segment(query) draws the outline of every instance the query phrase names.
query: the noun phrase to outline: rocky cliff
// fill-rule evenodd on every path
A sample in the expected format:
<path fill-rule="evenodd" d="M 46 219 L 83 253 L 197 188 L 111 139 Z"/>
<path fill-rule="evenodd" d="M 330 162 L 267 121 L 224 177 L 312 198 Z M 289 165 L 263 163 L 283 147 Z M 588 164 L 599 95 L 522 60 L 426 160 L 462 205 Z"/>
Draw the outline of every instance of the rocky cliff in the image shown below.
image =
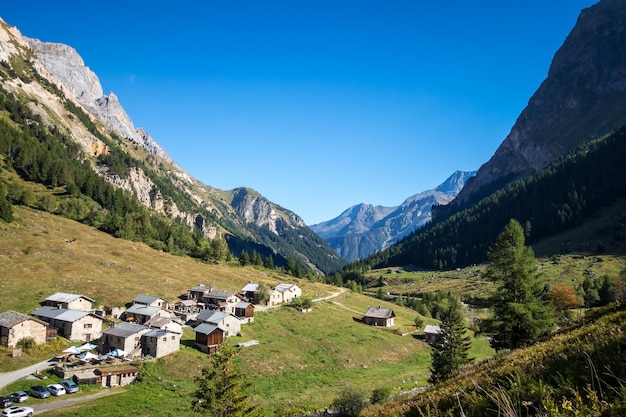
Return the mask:
<path fill-rule="evenodd" d="M 468 182 L 453 203 L 461 205 L 479 192 L 482 187 L 501 186 L 508 182 L 546 167 L 552 161 L 587 140 L 601 136 L 626 123 L 626 0 L 602 0 L 597 4 L 582 11 L 575 26 L 560 49 L 555 54 L 546 79 L 531 98 L 506 138 L 489 161 L 480 167 L 474 179 Z"/>
<path fill-rule="evenodd" d="M 371 254 L 386 248 L 426 223 L 431 219 L 431 207 L 446 204 L 453 200 L 469 178 L 476 173 L 458 171 L 453 174 L 443 183 L 434 189 L 425 191 L 408 198 L 399 206 L 387 207 L 364 204 L 355 205 L 346 210 L 334 219 L 310 226 L 312 230 L 322 237 L 341 257 L 349 261 L 353 261 L 364 258 Z"/>

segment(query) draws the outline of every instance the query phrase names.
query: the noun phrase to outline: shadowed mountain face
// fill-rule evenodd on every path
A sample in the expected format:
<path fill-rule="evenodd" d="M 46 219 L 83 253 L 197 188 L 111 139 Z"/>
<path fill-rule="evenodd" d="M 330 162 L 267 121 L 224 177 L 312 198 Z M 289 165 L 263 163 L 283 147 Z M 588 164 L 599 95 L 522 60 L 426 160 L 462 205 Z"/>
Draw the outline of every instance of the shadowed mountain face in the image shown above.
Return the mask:
<path fill-rule="evenodd" d="M 582 11 L 575 26 L 560 49 L 555 54 L 546 79 L 531 98 L 507 137 L 489 161 L 480 167 L 474 179 L 469 181 L 451 205 L 462 205 L 475 198 L 482 187 L 498 188 L 515 179 L 545 168 L 549 163 L 587 140 L 601 136 L 626 123 L 626 0 L 602 0 L 597 4 Z"/>
<path fill-rule="evenodd" d="M 454 198 L 465 183 L 476 172 L 465 172 L 457 171 L 444 182 L 433 190 L 428 190 L 410 197 L 399 206 L 390 207 L 376 206 L 368 204 L 360 204 L 350 207 L 335 219 L 309 226 L 321 237 L 343 258 L 349 261 L 358 260 L 387 247 L 421 226 L 430 220 L 431 209 L 433 205 L 447 204 Z"/>

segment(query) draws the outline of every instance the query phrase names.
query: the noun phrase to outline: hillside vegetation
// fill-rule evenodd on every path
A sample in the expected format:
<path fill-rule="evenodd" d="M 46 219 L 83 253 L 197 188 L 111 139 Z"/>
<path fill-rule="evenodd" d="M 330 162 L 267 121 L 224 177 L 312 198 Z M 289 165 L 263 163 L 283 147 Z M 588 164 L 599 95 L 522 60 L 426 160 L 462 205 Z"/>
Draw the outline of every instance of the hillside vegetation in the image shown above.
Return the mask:
<path fill-rule="evenodd" d="M 626 129 L 620 129 L 606 138 L 588 142 L 535 175 L 521 179 L 485 198 L 471 207 L 457 213 L 444 213 L 446 207 L 441 207 L 438 215 L 439 221 L 431 223 L 389 248 L 347 267 L 351 270 L 403 265 L 412 265 L 426 269 L 447 269 L 485 262 L 488 247 L 509 220 L 513 217 L 524 226 L 530 245 L 580 225 L 599 210 L 612 204 L 626 196 L 626 148 L 622 145 L 626 137 Z M 624 237 L 622 228 L 608 232 L 606 244 L 587 249 L 591 252 L 602 253 L 612 241 L 622 242 Z"/>

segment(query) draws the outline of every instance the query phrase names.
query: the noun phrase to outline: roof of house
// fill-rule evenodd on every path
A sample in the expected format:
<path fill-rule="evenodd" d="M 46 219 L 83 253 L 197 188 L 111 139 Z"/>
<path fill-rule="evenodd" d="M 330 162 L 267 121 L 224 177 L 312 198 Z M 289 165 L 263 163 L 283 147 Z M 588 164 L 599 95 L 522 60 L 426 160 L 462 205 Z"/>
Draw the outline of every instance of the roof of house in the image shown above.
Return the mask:
<path fill-rule="evenodd" d="M 426 325 L 424 329 L 424 333 L 435 334 L 437 334 L 441 333 L 441 329 L 440 326 L 436 325 Z"/>
<path fill-rule="evenodd" d="M 223 329 L 214 324 L 204 323 L 203 323 L 193 329 L 197 333 L 205 334 L 206 335 L 210 334 L 216 330 L 218 330 L 222 332 L 226 332 Z"/>
<path fill-rule="evenodd" d="M 61 308 L 50 306 L 44 306 L 30 313 L 33 314 L 32 315 L 45 318 L 68 322 L 72 323 L 88 315 L 91 315 L 104 321 L 104 318 L 93 313 L 88 311 L 83 311 L 73 310 Z"/>
<path fill-rule="evenodd" d="M 152 316 L 156 314 L 163 309 L 159 307 L 155 306 L 148 306 L 141 304 L 134 304 L 126 310 L 126 314 L 132 314 L 148 316 Z"/>
<path fill-rule="evenodd" d="M 187 307 L 191 307 L 197 304 L 196 303 L 194 300 L 180 300 L 182 301 L 178 301 L 177 304 L 180 304 Z"/>
<path fill-rule="evenodd" d="M 207 286 L 203 284 L 200 284 L 196 286 L 189 289 L 190 292 L 202 292 L 210 290 L 212 288 L 209 286 Z"/>
<path fill-rule="evenodd" d="M 77 294 L 66 293 L 58 292 L 47 298 L 46 297 L 46 301 L 60 302 L 65 303 L 71 302 L 82 297 L 89 301 L 93 303 L 95 301 L 94 300 L 90 298 L 83 295 Z"/>
<path fill-rule="evenodd" d="M 167 330 L 163 329 L 152 329 L 143 335 L 143 336 L 147 337 L 160 338 L 168 335 L 169 334 L 174 335 L 178 333 L 171 332 Z"/>
<path fill-rule="evenodd" d="M 255 292 L 258 290 L 259 286 L 259 284 L 257 283 L 248 283 L 247 285 L 243 287 L 241 291 L 244 292 Z"/>
<path fill-rule="evenodd" d="M 154 302 L 160 300 L 164 300 L 160 297 L 143 294 L 138 296 L 133 299 L 133 303 L 150 304 Z"/>
<path fill-rule="evenodd" d="M 283 283 L 279 283 L 281 284 L 278 284 L 272 289 L 280 292 L 284 292 L 288 291 L 294 287 L 298 287 L 297 286 L 296 284 Z"/>
<path fill-rule="evenodd" d="M 150 329 L 147 326 L 129 323 L 120 323 L 113 327 L 109 328 L 102 331 L 103 335 L 104 334 L 125 338 L 126 338 L 148 329 Z"/>
<path fill-rule="evenodd" d="M 21 313 L 10 310 L 0 313 L 0 327 L 10 328 L 22 322 L 30 319 L 40 323 L 47 326 L 47 324 L 33 317 L 28 316 Z"/>
<path fill-rule="evenodd" d="M 231 316 L 235 317 L 231 313 L 227 313 L 222 311 L 212 310 L 204 310 L 196 316 L 196 321 L 202 321 L 208 323 L 218 323 L 222 321 L 226 317 Z"/>
<path fill-rule="evenodd" d="M 231 292 L 212 288 L 204 294 L 204 297 L 219 299 L 225 299 L 229 298 L 235 294 Z"/>
<path fill-rule="evenodd" d="M 392 309 L 388 308 L 383 308 L 379 307 L 369 307 L 367 311 L 364 316 L 366 317 L 386 319 L 395 317 L 395 315 Z"/>
<path fill-rule="evenodd" d="M 235 308 L 239 309 L 243 308 L 244 309 L 253 304 L 249 302 L 245 302 L 241 301 L 242 302 L 238 302 L 235 306 Z"/>
<path fill-rule="evenodd" d="M 151 327 L 160 328 L 169 323 L 174 321 L 171 317 L 154 316 L 144 323 L 144 325 Z"/>

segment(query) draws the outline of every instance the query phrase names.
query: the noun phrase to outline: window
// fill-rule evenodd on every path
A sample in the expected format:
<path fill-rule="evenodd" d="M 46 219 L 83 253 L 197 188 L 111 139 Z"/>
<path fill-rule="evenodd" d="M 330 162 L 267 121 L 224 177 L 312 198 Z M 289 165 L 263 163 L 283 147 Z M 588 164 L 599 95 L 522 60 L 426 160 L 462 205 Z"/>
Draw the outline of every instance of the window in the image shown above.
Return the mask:
<path fill-rule="evenodd" d="M 85 329 L 90 328 L 92 328 L 92 323 L 85 323 L 84 326 Z"/>
<path fill-rule="evenodd" d="M 163 337 L 163 341 L 166 342 L 167 341 L 167 337 Z"/>

